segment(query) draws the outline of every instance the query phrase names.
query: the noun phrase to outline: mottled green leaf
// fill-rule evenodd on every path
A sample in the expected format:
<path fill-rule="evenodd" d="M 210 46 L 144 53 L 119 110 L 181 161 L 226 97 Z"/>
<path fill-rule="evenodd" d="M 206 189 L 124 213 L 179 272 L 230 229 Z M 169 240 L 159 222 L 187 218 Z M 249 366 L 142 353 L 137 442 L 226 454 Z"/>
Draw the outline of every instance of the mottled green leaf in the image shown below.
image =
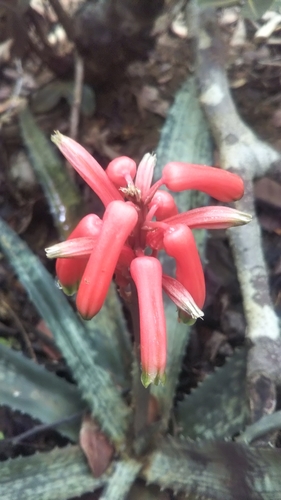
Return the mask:
<path fill-rule="evenodd" d="M 18 275 L 38 311 L 52 332 L 56 342 L 72 371 L 73 375 L 77 382 L 83 398 L 88 403 L 93 414 L 99 422 L 103 430 L 113 442 L 120 444 L 123 440 L 128 424 L 129 408 L 123 400 L 120 393 L 114 384 L 110 373 L 99 365 L 99 354 L 89 347 L 86 330 L 71 308 L 60 290 L 54 285 L 54 281 L 38 259 L 32 253 L 27 246 L 9 227 L 4 221 L 0 219 L 0 248 Z M 99 314 L 105 314 L 106 323 L 106 309 Z"/>
<path fill-rule="evenodd" d="M 231 358 L 229 358 L 223 367 L 217 368 L 213 374 L 207 376 L 198 388 L 194 389 L 190 395 L 187 395 L 183 401 L 179 403 L 176 409 L 176 415 L 177 423 L 180 433 L 186 437 L 193 439 L 200 439 L 204 440 L 220 438 L 231 438 L 234 434 L 239 432 L 245 427 L 249 414 L 246 392 L 246 376 L 247 348 L 239 349 Z"/>
<path fill-rule="evenodd" d="M 265 435 L 273 432 L 280 431 L 281 427 L 281 412 L 280 410 L 272 414 L 266 415 L 259 420 L 248 426 L 245 430 L 236 440 L 238 442 L 242 442 L 248 444 L 261 437 L 265 436 Z"/>
<path fill-rule="evenodd" d="M 113 381 L 122 387 L 125 391 L 130 387 L 131 381 L 132 351 L 132 342 L 126 325 L 118 296 L 114 284 L 112 284 L 108 292 L 106 300 L 101 311 L 96 317 L 89 321 L 84 321 L 83 323 L 88 335 L 89 350 L 93 350 L 98 353 L 98 361 L 101 366 L 111 373 Z"/>
<path fill-rule="evenodd" d="M 84 456 L 79 448 L 75 446 L 60 449 L 56 449 L 48 453 L 37 453 L 32 456 L 18 458 L 1 463 L 0 490 L 0 498 L 4 500 L 65 500 L 84 494 L 82 493 L 91 492 L 103 486 L 108 476 L 105 474 L 99 478 L 94 478 L 89 469 Z"/>
<path fill-rule="evenodd" d="M 163 488 L 167 488 L 186 493 L 186 497 L 198 500 L 275 500 L 280 499 L 281 483 L 280 469 L 281 465 L 281 449 L 250 448 L 237 443 L 220 441 L 197 444 L 189 442 L 184 443 L 171 439 L 159 444 L 159 448 L 148 459 L 146 468 L 142 472 L 148 483 L 157 483 Z"/>
<path fill-rule="evenodd" d="M 100 500 L 128 500 L 128 493 L 138 474 L 143 464 L 132 459 L 124 461 L 120 461 L 115 464 L 113 473 L 109 479 L 107 485 L 104 489 L 103 493 L 100 497 Z M 134 498 L 137 500 L 137 497 Z"/>
<path fill-rule="evenodd" d="M 52 214 L 59 233 L 63 237 L 67 236 L 72 228 L 78 221 L 82 213 L 82 205 L 80 195 L 75 185 L 70 178 L 56 150 L 37 125 L 30 111 L 27 107 L 19 115 L 21 131 L 24 143 L 27 149 L 30 159 L 32 165 L 45 194 Z"/>
<path fill-rule="evenodd" d="M 0 405 L 6 405 L 13 409 L 26 413 L 46 424 L 51 424 L 66 417 L 77 413 L 85 408 L 85 403 L 83 403 L 77 388 L 55 375 L 49 372 L 39 365 L 17 352 L 0 344 Z M 78 440 L 80 425 L 80 421 L 78 419 L 73 423 L 65 423 L 57 427 L 57 430 L 74 441 Z"/>

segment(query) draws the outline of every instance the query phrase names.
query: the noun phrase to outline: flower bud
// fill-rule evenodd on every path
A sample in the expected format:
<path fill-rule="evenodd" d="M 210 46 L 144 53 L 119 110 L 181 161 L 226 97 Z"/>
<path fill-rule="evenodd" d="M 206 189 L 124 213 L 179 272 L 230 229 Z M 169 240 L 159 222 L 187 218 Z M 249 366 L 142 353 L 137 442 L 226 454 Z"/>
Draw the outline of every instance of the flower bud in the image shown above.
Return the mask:
<path fill-rule="evenodd" d="M 138 215 L 136 209 L 130 204 L 123 201 L 113 201 L 106 208 L 103 219 L 103 223 L 97 243 L 92 252 L 81 280 L 76 300 L 77 308 L 84 319 L 90 319 L 98 313 L 104 302 L 122 249 L 127 239 L 133 230 L 138 220 Z"/>
<path fill-rule="evenodd" d="M 186 289 L 191 295 L 198 307 L 201 309 L 205 300 L 205 282 L 203 270 L 200 258 L 192 232 L 187 226 L 186 226 L 180 224 L 168 229 L 164 234 L 163 243 L 167 254 L 175 258 L 176 264 L 176 278 Z"/>
<path fill-rule="evenodd" d="M 57 132 L 51 137 L 51 138 L 58 148 L 68 161 L 101 200 L 106 207 L 112 200 L 123 200 L 121 193 L 116 188 L 107 175 L 101 166 L 90 154 L 85 148 L 72 139 Z"/>
<path fill-rule="evenodd" d="M 177 192 L 189 189 L 195 189 L 206 193 L 219 201 L 226 202 L 234 201 L 240 199 L 244 193 L 244 184 L 242 179 L 237 175 L 227 171 L 217 168 L 204 165 L 176 162 L 170 162 L 163 168 L 162 177 L 163 183 L 170 189 Z"/>
<path fill-rule="evenodd" d="M 136 165 L 135 161 L 128 157 L 123 156 L 113 159 L 108 165 L 106 169 L 106 173 L 111 181 L 117 188 L 129 186 L 133 184 L 133 180 L 136 174 Z"/>
<path fill-rule="evenodd" d="M 134 259 L 131 264 L 130 269 L 132 278 L 134 281 L 137 289 L 140 321 L 140 343 L 142 374 L 142 383 L 146 387 L 151 383 L 157 384 L 165 381 L 165 373 L 167 352 L 166 325 L 162 294 L 162 267 L 160 263 L 156 258 L 147 256 L 142 256 Z"/>
<path fill-rule="evenodd" d="M 89 259 L 89 255 L 85 257 L 58 258 L 56 262 L 56 273 L 60 284 L 66 294 L 71 295 L 77 291 L 79 283 Z M 89 214 L 80 221 L 76 227 L 68 237 L 66 243 L 78 238 L 89 237 L 96 242 L 101 230 L 102 223 L 101 219 L 95 214 Z"/>
<path fill-rule="evenodd" d="M 148 206 L 150 208 L 155 207 L 155 211 L 154 214 L 157 220 L 162 220 L 174 216 L 178 214 L 178 210 L 172 195 L 166 191 L 162 190 L 157 190 Z"/>

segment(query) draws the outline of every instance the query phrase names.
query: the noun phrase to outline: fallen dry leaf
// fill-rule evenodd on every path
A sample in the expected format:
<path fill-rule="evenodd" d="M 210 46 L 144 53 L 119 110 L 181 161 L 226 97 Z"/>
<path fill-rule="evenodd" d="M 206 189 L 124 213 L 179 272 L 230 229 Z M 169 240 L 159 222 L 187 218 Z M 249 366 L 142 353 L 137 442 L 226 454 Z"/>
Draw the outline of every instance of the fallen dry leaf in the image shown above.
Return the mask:
<path fill-rule="evenodd" d="M 93 473 L 94 477 L 100 477 L 108 467 L 111 461 L 114 452 L 114 448 L 109 442 L 106 436 L 101 431 L 98 425 L 90 415 L 86 415 L 83 419 L 82 426 L 80 432 L 80 445 L 87 459 L 89 466 Z"/>

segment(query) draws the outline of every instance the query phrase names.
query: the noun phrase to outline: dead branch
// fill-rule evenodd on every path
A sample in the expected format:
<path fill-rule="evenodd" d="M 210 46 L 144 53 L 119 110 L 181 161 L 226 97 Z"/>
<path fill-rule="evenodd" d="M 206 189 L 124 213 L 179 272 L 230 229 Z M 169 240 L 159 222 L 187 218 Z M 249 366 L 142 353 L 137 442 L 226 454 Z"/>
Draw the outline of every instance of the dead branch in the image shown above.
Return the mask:
<path fill-rule="evenodd" d="M 254 219 L 249 225 L 228 231 L 240 283 L 247 325 L 246 335 L 253 343 L 248 360 L 248 371 L 249 396 L 253 422 L 265 414 L 273 412 L 275 408 L 275 384 L 281 382 L 281 344 L 278 320 L 273 307 L 269 290 L 267 270 L 262 249 L 261 233 L 254 206 L 253 181 L 256 177 L 264 175 L 280 161 L 280 154 L 258 138 L 239 117 L 231 96 L 224 66 L 225 59 L 223 42 L 220 38 L 215 9 L 207 9 L 200 12 L 195 1 L 191 0 L 188 9 L 188 23 L 195 40 L 196 70 L 200 91 L 200 99 L 206 114 L 220 154 L 221 167 L 240 174 L 245 182 L 245 196 L 235 204 L 236 209 L 250 213 Z"/>

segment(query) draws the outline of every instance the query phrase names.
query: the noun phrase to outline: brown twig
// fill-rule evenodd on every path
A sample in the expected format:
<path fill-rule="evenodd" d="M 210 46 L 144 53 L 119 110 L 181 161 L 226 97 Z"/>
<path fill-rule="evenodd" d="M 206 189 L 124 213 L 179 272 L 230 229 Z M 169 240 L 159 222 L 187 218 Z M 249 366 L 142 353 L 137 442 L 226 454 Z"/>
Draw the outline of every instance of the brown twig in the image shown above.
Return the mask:
<path fill-rule="evenodd" d="M 27 333 L 21 321 L 5 299 L 2 298 L 2 303 L 12 318 L 18 330 L 21 334 L 24 341 L 26 345 L 28 353 L 31 359 L 33 359 L 37 364 L 37 359 L 31 343 Z"/>
<path fill-rule="evenodd" d="M 62 6 L 60 0 L 49 0 L 49 2 L 57 16 L 60 23 L 64 29 L 69 39 L 69 40 L 74 41 L 74 30 L 73 23 L 71 19 L 65 11 Z"/>
<path fill-rule="evenodd" d="M 70 138 L 77 139 L 80 111 L 83 85 L 84 73 L 84 62 L 82 58 L 76 50 L 75 53 L 75 67 L 74 84 L 73 101 L 71 110 L 70 121 Z"/>
<path fill-rule="evenodd" d="M 248 374 L 249 396 L 253 422 L 265 414 L 274 411 L 276 401 L 275 392 L 275 384 L 281 382 L 281 344 L 278 320 L 274 310 L 270 296 L 267 271 L 262 248 L 261 233 L 254 207 L 253 180 L 257 177 L 262 176 L 280 160 L 280 154 L 256 137 L 254 133 L 242 121 L 237 112 L 231 96 L 224 66 L 224 46 L 220 38 L 215 9 L 207 9 L 200 12 L 194 0 L 189 3 L 189 25 L 196 41 L 196 69 L 200 91 L 200 99 L 203 106 L 219 150 L 221 167 L 233 171 L 242 176 L 245 182 L 245 196 L 235 204 L 237 209 L 249 213 L 253 216 L 253 220 L 249 225 L 228 231 L 240 283 L 247 325 L 247 336 L 253 343 L 248 360 Z"/>
<path fill-rule="evenodd" d="M 64 418 L 58 420 L 50 424 L 40 424 L 16 436 L 2 440 L 0 443 L 1 448 L 2 447 L 8 444 L 14 446 L 20 444 L 24 440 L 46 431 L 74 421 L 83 416 L 83 410 L 74 414 Z"/>

